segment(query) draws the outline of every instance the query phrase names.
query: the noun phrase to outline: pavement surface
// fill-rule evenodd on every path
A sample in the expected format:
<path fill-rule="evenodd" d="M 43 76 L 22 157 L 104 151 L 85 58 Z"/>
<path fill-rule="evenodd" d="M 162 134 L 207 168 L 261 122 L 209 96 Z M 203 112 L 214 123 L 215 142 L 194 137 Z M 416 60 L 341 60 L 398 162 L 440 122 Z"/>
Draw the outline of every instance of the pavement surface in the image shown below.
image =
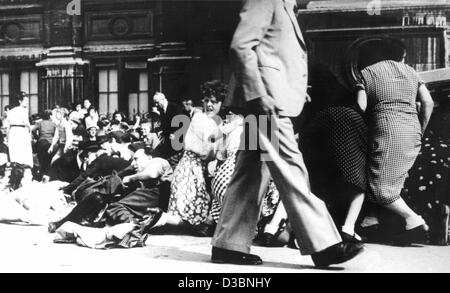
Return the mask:
<path fill-rule="evenodd" d="M 288 248 L 269 248 L 254 246 L 251 251 L 261 256 L 264 261 L 264 265 L 254 266 L 244 266 L 224 264 L 214 264 L 210 262 L 210 238 L 205 238 L 177 235 L 151 235 L 147 241 L 147 246 L 142 248 L 99 250 L 81 247 L 74 244 L 53 244 L 53 235 L 46 232 L 46 227 L 0 224 L 0 234 L 2 238 L 0 245 L 0 273 L 6 273 L 37 272 L 41 273 L 46 272 L 56 273 L 60 272 L 117 273 L 121 272 L 130 273 L 319 273 L 323 272 L 382 273 L 404 272 L 411 273 L 450 273 L 450 246 L 432 246 L 398 247 L 374 244 L 367 244 L 364 252 L 354 259 L 344 264 L 333 266 L 326 270 L 314 268 L 311 258 L 307 256 L 301 256 L 297 250 Z"/>

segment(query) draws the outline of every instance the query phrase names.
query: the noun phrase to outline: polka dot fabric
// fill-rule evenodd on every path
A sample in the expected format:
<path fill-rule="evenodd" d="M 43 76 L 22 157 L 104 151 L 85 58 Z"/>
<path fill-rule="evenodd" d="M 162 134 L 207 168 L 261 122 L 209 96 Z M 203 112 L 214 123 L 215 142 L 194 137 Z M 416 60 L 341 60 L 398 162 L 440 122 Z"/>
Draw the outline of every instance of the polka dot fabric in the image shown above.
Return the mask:
<path fill-rule="evenodd" d="M 364 120 L 360 113 L 350 107 L 340 106 L 328 108 L 316 113 L 300 136 L 300 145 L 310 176 L 311 184 L 314 192 L 320 196 L 324 193 L 333 196 L 336 192 L 336 187 L 341 182 L 345 182 L 353 186 L 362 192 L 366 190 L 367 183 L 366 178 L 367 136 L 367 128 Z"/>

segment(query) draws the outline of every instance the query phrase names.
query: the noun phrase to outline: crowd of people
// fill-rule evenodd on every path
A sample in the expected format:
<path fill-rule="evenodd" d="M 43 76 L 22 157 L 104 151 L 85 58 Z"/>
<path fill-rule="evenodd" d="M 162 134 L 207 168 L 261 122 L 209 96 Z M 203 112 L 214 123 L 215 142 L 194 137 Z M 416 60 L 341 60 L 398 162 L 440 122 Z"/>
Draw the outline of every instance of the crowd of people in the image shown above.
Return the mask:
<path fill-rule="evenodd" d="M 155 93 L 153 112 L 129 120 L 122 112 L 116 112 L 110 116 L 100 115 L 88 99 L 74 106 L 72 110 L 60 107 L 33 116 L 30 124 L 27 106 L 28 98 L 23 94 L 19 95 L 18 106 L 6 111 L 3 127 L 1 150 L 2 154 L 3 192 L 0 218 L 4 221 L 49 225 L 49 232 L 59 232 L 57 236 L 102 234 L 101 243 L 85 240 L 92 248 L 107 244 L 134 246 L 142 242 L 123 243 L 124 232 L 112 242 L 105 228 L 125 224 L 127 234 L 143 237 L 152 233 L 163 233 L 174 230 L 199 236 L 211 236 L 219 219 L 226 190 L 236 165 L 236 159 L 244 126 L 244 114 L 237 109 L 222 106 L 228 87 L 220 81 L 210 81 L 202 85 L 202 107 L 194 107 L 192 99 L 186 99 L 179 105 L 169 102 L 162 93 Z M 320 68 L 311 74 L 317 82 L 310 94 L 317 97 L 306 111 L 299 142 L 309 172 L 313 192 L 326 202 L 344 239 L 357 242 L 370 241 L 373 234 L 365 235 L 364 230 L 373 225 L 359 223 L 375 218 L 375 209 L 370 209 L 362 216 L 360 212 L 365 199 L 394 211 L 405 219 L 406 231 L 415 229 L 414 237 L 429 229 L 421 216 L 412 211 L 400 196 L 407 174 L 419 153 L 421 136 L 427 122 L 423 121 L 421 127 L 415 116 L 415 92 L 410 92 L 408 104 L 400 104 L 401 111 L 407 111 L 405 121 L 388 121 L 381 116 L 396 110 L 392 103 L 375 111 L 380 117 L 366 116 L 359 105 L 368 103 L 343 88 L 331 74 Z M 270 181 L 265 188 L 264 203 L 254 238 L 257 243 L 267 246 L 297 246 L 287 215 L 274 182 Z M 367 67 L 364 71 L 366 87 L 375 87 L 386 74 L 402 73 L 404 77 L 420 89 L 422 85 L 415 74 L 398 60 L 392 58 Z M 418 94 L 423 98 L 421 112 L 429 120 L 432 102 L 430 96 Z M 187 125 L 174 127 L 171 122 L 178 114 L 187 119 Z M 417 135 L 416 139 L 405 138 L 407 126 L 414 127 L 410 135 Z M 377 95 L 379 99 L 388 99 L 392 96 L 386 91 L 386 96 Z M 385 70 L 377 75 L 372 71 L 378 68 Z M 355 227 L 367 237 L 362 237 L 355 232 Z M 175 147 L 177 138 L 183 147 Z M 400 89 L 396 89 L 383 87 L 385 91 Z M 410 242 L 419 239 L 407 237 Z M 329 87 L 321 86 L 325 80 Z M 408 150 L 407 142 L 413 143 Z"/>
<path fill-rule="evenodd" d="M 91 247 L 100 247 L 104 244 L 135 246 L 143 243 L 141 238 L 151 233 L 161 233 L 176 231 L 201 236 L 211 236 L 220 214 L 224 193 L 233 170 L 243 125 L 243 116 L 220 106 L 227 93 L 227 85 L 215 79 L 202 85 L 202 107 L 194 107 L 191 99 L 186 99 L 181 106 L 168 101 L 163 93 L 156 93 L 153 98 L 154 105 L 153 112 L 147 113 L 130 121 L 123 113 L 115 112 L 111 117 L 100 115 L 88 99 L 74 106 L 72 110 L 61 107 L 46 111 L 29 119 L 27 96 L 22 93 L 18 99 L 19 105 L 6 112 L 3 122 L 2 149 L 2 163 L 3 175 L 0 217 L 1 221 L 48 225 L 49 232 L 57 232 L 56 241 L 61 241 L 61 235 L 106 235 L 106 227 L 126 227 L 127 232 L 111 241 L 103 238 L 97 243 L 83 239 Z M 275 212 L 283 209 L 276 187 L 272 183 L 267 186 L 266 204 L 262 214 L 260 234 L 270 230 L 274 234 L 279 230 L 278 223 L 273 224 L 270 220 Z M 177 116 L 182 118 L 184 125 L 173 127 L 172 120 Z M 139 236 L 124 242 L 125 235 Z M 76 234 L 72 229 L 80 229 Z"/>

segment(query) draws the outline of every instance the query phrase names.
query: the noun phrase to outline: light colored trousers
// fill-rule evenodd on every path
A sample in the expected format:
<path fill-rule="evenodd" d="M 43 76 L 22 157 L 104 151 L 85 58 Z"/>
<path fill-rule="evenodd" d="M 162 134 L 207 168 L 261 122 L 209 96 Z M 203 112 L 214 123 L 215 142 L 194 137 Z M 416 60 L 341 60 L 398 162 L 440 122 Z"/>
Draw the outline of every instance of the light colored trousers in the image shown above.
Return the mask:
<path fill-rule="evenodd" d="M 220 218 L 212 242 L 213 246 L 225 249 L 249 253 L 259 217 L 264 193 L 271 175 L 277 188 L 300 247 L 301 254 L 308 255 L 322 250 L 342 241 L 331 217 L 323 201 L 318 198 L 310 191 L 309 178 L 303 158 L 296 141 L 291 120 L 287 117 L 278 117 L 272 116 L 272 125 L 275 126 L 272 135 L 278 138 L 277 141 L 270 141 L 266 131 L 258 130 L 259 145 L 263 151 L 257 150 L 240 150 L 237 156 L 236 167 L 224 197 L 225 199 Z M 247 136 L 245 130 L 241 137 L 241 145 Z"/>

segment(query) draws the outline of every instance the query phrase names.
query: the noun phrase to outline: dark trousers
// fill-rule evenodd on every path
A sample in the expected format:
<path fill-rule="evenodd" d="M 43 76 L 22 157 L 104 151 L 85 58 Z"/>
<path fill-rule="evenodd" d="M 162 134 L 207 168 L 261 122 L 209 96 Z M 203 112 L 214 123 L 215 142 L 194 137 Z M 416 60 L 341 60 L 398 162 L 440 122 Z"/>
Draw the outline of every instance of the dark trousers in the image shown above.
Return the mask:
<path fill-rule="evenodd" d="M 112 225 L 129 222 L 134 222 L 143 220 L 144 216 L 149 215 L 148 208 L 160 208 L 166 212 L 170 194 L 170 182 L 163 182 L 156 186 L 148 188 L 139 188 L 129 193 L 125 196 L 121 198 L 113 195 L 107 195 L 96 192 L 90 194 L 82 199 L 71 212 L 65 217 L 59 221 L 53 223 L 56 229 L 68 221 L 80 223 L 84 220 L 88 221 L 90 225 L 95 225 L 92 221 L 105 206 L 109 205 L 105 213 L 106 224 Z M 99 222 L 104 224 L 104 221 Z"/>
<path fill-rule="evenodd" d="M 46 140 L 42 139 L 38 140 L 35 147 L 36 147 L 36 151 L 39 162 L 40 170 L 40 174 L 43 175 L 48 175 L 48 172 L 50 167 L 50 163 L 53 156 L 53 153 L 49 154 L 48 152 L 49 146 L 50 148 L 51 143 Z"/>
<path fill-rule="evenodd" d="M 134 222 L 143 220 L 144 216 L 149 215 L 149 208 L 160 208 L 165 211 L 167 210 L 168 201 L 170 194 L 170 182 L 163 182 L 156 186 L 149 188 L 140 188 L 129 194 L 117 202 L 110 204 L 106 212 L 106 220 L 107 224 L 112 225 L 128 222 Z"/>

